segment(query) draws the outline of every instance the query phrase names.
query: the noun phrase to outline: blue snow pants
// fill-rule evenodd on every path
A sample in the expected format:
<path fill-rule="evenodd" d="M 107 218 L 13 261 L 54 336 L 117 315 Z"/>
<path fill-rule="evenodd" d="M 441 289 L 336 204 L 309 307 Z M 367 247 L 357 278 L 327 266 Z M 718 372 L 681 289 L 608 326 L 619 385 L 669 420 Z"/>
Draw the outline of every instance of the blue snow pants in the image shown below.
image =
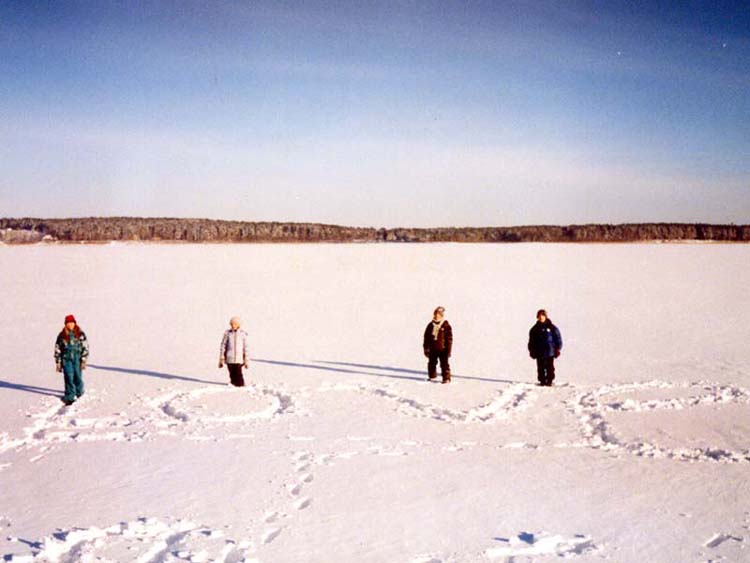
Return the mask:
<path fill-rule="evenodd" d="M 63 400 L 72 402 L 84 394 L 84 384 L 82 374 L 80 357 L 77 356 L 70 359 L 63 359 L 62 364 L 64 377 L 65 389 Z"/>

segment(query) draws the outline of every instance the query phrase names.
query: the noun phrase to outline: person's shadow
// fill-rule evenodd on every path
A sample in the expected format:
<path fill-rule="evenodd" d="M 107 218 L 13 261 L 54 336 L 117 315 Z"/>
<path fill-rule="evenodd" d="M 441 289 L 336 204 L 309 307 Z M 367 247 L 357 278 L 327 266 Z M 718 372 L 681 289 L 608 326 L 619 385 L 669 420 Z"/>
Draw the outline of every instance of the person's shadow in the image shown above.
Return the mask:
<path fill-rule="evenodd" d="M 48 388 L 22 384 L 0 380 L 0 389 L 9 389 L 31 393 L 50 396 L 59 397 L 63 395 L 62 391 Z"/>
<path fill-rule="evenodd" d="M 315 364 L 322 364 L 342 366 L 347 366 L 393 372 L 400 373 L 418 374 L 422 376 L 418 378 L 411 377 L 407 379 L 425 380 L 426 370 L 416 370 L 386 366 L 373 365 L 343 362 L 336 362 L 316 360 Z M 506 383 L 511 384 L 519 382 L 503 379 L 498 379 L 475 376 L 460 375 L 453 373 L 451 378 L 499 383 Z"/>
<path fill-rule="evenodd" d="M 316 362 L 309 364 L 288 361 L 276 360 L 253 358 L 251 361 L 255 363 L 261 363 L 279 366 L 291 367 L 324 371 L 339 373 L 350 374 L 386 377 L 419 381 L 426 379 L 426 377 L 416 377 L 404 375 L 385 374 L 350 368 L 353 367 L 371 367 L 369 366 L 360 366 L 356 364 L 339 364 L 332 362 L 329 364 L 346 366 L 350 367 L 337 367 L 322 365 L 329 362 Z M 406 373 L 420 373 L 422 372 L 410 371 L 407 370 Z"/>
<path fill-rule="evenodd" d="M 275 365 L 350 374 L 363 375 L 417 381 L 426 381 L 426 370 L 417 370 L 402 368 L 346 362 L 339 362 L 316 360 L 309 364 L 277 360 L 253 358 L 253 362 Z M 453 374 L 451 378 L 510 384 L 518 382 L 509 380 L 485 378 L 474 376 L 464 376 Z"/>
<path fill-rule="evenodd" d="M 128 368 L 90 364 L 88 364 L 88 368 L 105 371 L 150 377 L 168 380 L 179 381 L 183 381 L 197 383 L 215 385 L 227 385 L 223 382 L 205 380 L 178 375 L 139 369 Z"/>

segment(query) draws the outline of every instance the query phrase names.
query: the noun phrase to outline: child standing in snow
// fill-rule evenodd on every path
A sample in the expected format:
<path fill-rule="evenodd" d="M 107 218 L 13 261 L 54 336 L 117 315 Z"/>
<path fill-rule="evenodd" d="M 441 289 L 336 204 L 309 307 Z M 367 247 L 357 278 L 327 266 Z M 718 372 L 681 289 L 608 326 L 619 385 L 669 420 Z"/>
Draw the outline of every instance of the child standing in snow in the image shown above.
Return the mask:
<path fill-rule="evenodd" d="M 442 381 L 443 385 L 449 383 L 451 379 L 449 360 L 452 350 L 453 337 L 451 326 L 444 317 L 445 309 L 442 307 L 437 307 L 434 311 L 432 320 L 426 327 L 423 338 L 423 348 L 424 354 L 428 359 L 428 379 L 433 381 L 436 377 L 436 370 L 438 361 L 440 362 Z"/>
<path fill-rule="evenodd" d="M 67 315 L 65 319 L 63 328 L 56 339 L 54 355 L 57 371 L 64 374 L 65 393 L 61 400 L 69 406 L 84 394 L 84 385 L 81 371 L 86 368 L 86 362 L 89 352 L 88 342 L 85 334 L 78 325 L 73 315 Z"/>
<path fill-rule="evenodd" d="M 531 358 L 536 360 L 537 364 L 537 371 L 539 384 L 543 386 L 552 386 L 555 376 L 555 369 L 554 362 L 555 358 L 559 357 L 562 346 L 562 339 L 559 329 L 552 323 L 544 309 L 540 309 L 537 313 L 537 323 L 529 330 L 529 335 L 528 350 Z"/>
<path fill-rule="evenodd" d="M 247 344 L 248 334 L 240 328 L 242 320 L 236 316 L 230 319 L 230 329 L 226 330 L 223 336 L 220 348 L 219 368 L 223 368 L 224 363 L 226 362 L 230 377 L 231 384 L 238 387 L 244 386 L 244 379 L 242 371 L 243 367 L 247 368 L 249 359 L 247 352 Z"/>

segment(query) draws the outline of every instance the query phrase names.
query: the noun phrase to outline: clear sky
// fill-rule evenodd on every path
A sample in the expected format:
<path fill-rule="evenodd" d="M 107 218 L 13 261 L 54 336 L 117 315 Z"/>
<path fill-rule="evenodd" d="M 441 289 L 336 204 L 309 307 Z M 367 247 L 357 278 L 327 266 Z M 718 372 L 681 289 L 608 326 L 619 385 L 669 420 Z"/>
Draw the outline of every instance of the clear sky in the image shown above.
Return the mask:
<path fill-rule="evenodd" d="M 369 226 L 473 226 L 657 221 L 750 223 L 750 3 L 746 1 L 462 1 L 300 2 L 210 1 L 106 2 L 0 0 L 0 216 L 56 217 L 118 215 L 196 217 L 253 220 L 306 221 Z"/>

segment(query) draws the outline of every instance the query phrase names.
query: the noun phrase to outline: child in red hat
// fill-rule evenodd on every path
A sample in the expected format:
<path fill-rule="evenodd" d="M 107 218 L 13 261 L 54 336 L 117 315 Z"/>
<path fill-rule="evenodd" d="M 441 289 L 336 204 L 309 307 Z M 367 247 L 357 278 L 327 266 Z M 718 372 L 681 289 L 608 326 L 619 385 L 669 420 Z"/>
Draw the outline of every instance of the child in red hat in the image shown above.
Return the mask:
<path fill-rule="evenodd" d="M 57 371 L 64 373 L 65 393 L 61 400 L 69 406 L 84 394 L 84 385 L 81 371 L 86 368 L 86 362 L 89 352 L 88 342 L 85 334 L 78 325 L 73 315 L 69 315 L 65 317 L 65 324 L 56 341 L 54 355 Z"/>

